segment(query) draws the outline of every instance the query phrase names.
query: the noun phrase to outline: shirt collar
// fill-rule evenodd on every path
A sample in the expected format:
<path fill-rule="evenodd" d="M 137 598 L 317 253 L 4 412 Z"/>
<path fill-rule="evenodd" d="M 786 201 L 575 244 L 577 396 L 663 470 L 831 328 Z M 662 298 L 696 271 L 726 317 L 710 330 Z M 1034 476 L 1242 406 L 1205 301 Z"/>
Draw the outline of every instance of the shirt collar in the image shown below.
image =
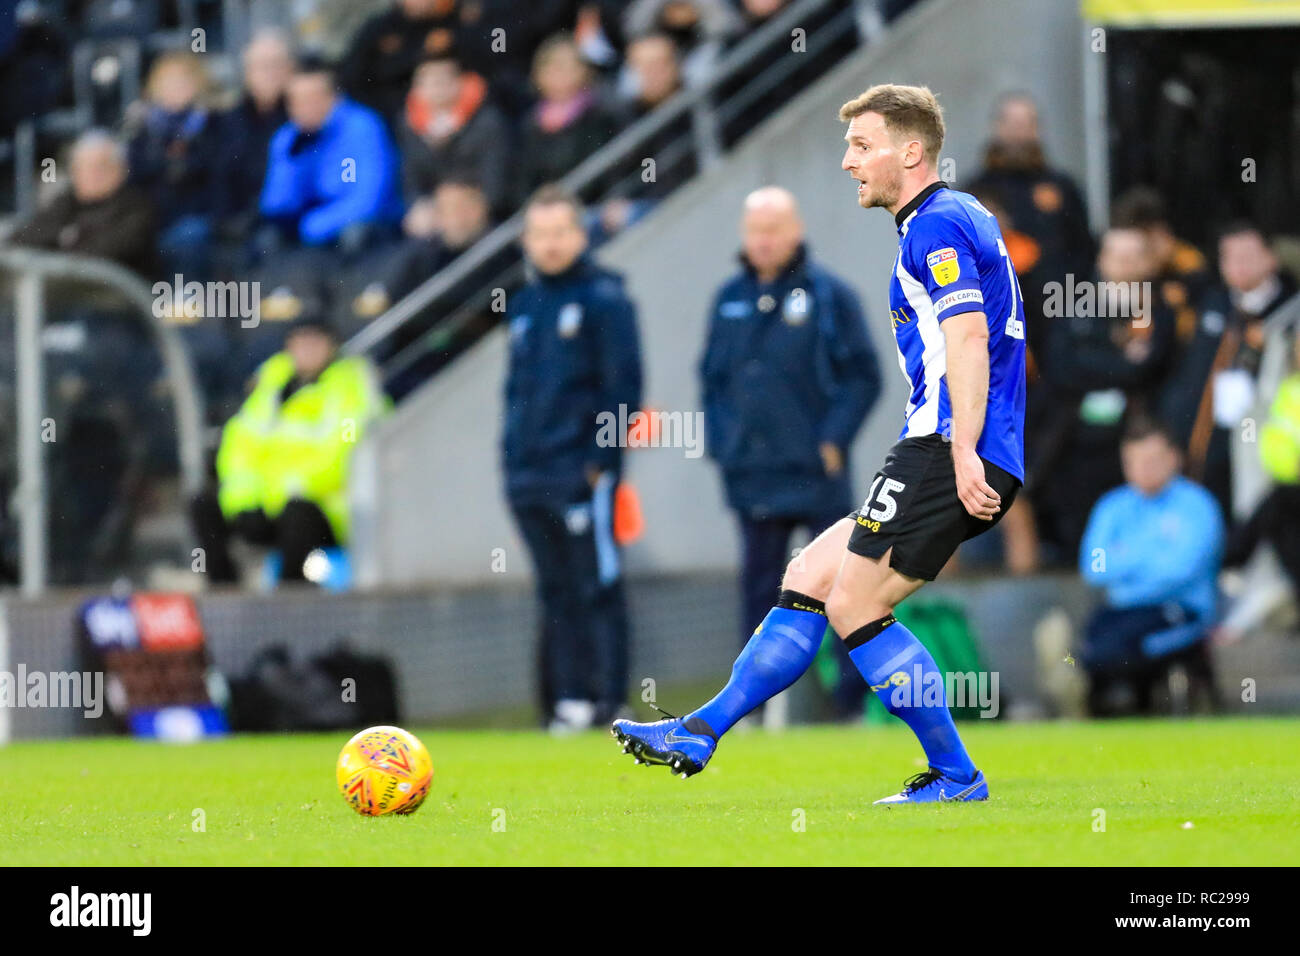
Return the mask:
<path fill-rule="evenodd" d="M 1255 288 L 1244 292 L 1233 292 L 1234 304 L 1243 311 L 1256 316 L 1263 315 L 1278 296 L 1281 290 L 1282 284 L 1276 273 L 1269 276 Z"/>
<path fill-rule="evenodd" d="M 947 184 L 942 181 L 937 181 L 925 187 L 904 206 L 897 213 L 895 219 L 897 227 L 901 230 L 906 220 L 932 195 L 939 190 L 947 188 Z"/>

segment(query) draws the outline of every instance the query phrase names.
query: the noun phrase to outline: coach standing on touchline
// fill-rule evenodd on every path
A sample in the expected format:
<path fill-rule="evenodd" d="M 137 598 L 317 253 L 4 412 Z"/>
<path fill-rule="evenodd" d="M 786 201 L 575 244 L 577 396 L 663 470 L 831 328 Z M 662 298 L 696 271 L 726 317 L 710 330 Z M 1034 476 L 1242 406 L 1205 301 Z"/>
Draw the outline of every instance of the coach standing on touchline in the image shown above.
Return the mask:
<path fill-rule="evenodd" d="M 618 275 L 603 269 L 588 257 L 581 204 L 558 187 L 542 187 L 525 207 L 523 244 L 531 275 L 525 287 L 511 297 L 509 312 L 509 369 L 506 386 L 506 419 L 503 446 L 507 495 L 520 531 L 532 555 L 542 609 L 539 674 L 541 704 L 553 732 L 579 730 L 610 719 L 625 702 L 628 676 L 628 626 L 618 550 L 613 534 L 613 498 L 620 475 L 622 448 L 602 441 L 596 418 L 603 412 L 618 415 L 621 404 L 631 412 L 640 408 L 642 375 L 635 309 Z"/>
<path fill-rule="evenodd" d="M 792 533 L 803 526 L 811 539 L 854 508 L 847 458 L 850 444 L 880 392 L 880 372 L 857 295 L 846 283 L 812 261 L 804 241 L 804 229 L 794 195 L 771 185 L 754 191 L 745 200 L 741 226 L 741 269 L 721 286 L 712 303 L 707 344 L 700 367 L 709 453 L 721 467 L 728 503 L 735 512 L 742 539 L 741 646 L 762 622 L 779 591 Z M 845 654 L 835 704 L 843 717 L 860 712 L 867 688 Z"/>

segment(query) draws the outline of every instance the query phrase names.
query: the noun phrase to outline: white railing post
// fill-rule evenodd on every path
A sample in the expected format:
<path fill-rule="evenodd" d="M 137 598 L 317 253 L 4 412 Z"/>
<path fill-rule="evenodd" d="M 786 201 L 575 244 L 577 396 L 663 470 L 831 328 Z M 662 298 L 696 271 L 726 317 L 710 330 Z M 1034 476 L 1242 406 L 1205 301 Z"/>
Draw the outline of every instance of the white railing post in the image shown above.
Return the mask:
<path fill-rule="evenodd" d="M 1096 23 L 1084 22 L 1082 26 L 1083 61 L 1082 80 L 1084 106 L 1085 178 L 1086 202 L 1091 229 L 1094 234 L 1101 234 L 1109 224 L 1110 191 L 1108 97 L 1107 87 L 1108 77 L 1106 54 L 1092 50 L 1093 30 L 1099 27 Z"/>
<path fill-rule="evenodd" d="M 16 319 L 15 337 L 17 386 L 18 486 L 15 496 L 19 523 L 21 588 L 25 595 L 37 595 L 46 587 L 48 572 L 48 500 L 42 426 L 45 391 L 41 331 L 43 324 L 43 274 L 29 269 L 18 276 L 15 293 Z"/>

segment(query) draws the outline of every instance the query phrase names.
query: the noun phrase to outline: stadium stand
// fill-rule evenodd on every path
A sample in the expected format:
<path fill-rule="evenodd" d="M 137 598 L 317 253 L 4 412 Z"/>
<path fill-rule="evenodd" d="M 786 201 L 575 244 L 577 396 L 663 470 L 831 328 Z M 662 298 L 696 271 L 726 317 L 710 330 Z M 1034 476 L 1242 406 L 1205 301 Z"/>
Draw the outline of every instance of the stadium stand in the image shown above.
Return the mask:
<path fill-rule="evenodd" d="M 205 481 L 211 491 L 220 432 L 293 325 L 324 319 L 345 338 L 343 354 L 374 369 L 396 406 L 352 458 L 349 551 L 358 589 L 451 590 L 471 604 L 495 584 L 489 553 L 524 554 L 498 490 L 505 301 L 524 283 L 519 207 L 537 187 L 556 180 L 586 203 L 588 231 L 602 261 L 623 274 L 642 315 L 648 404 L 690 417 L 699 404 L 695 374 L 710 290 L 733 267 L 735 210 L 749 189 L 778 182 L 798 195 L 815 255 L 856 285 L 880 355 L 892 354 L 882 267 L 895 253 L 893 231 L 865 224 L 844 197 L 835 109 L 871 79 L 888 77 L 935 87 L 950 117 L 944 178 L 975 193 L 1000 218 L 1031 317 L 1030 475 L 1017 517 L 962 553 L 949 575 L 1007 568 L 1019 575 L 1074 576 L 1088 513 L 1121 481 L 1120 435 L 1137 412 L 1159 414 L 1177 437 L 1187 475 L 1212 491 L 1229 525 L 1227 560 L 1238 589 L 1215 636 L 1230 641 L 1286 616 L 1295 555 L 1273 539 L 1289 513 L 1297 300 L 1297 185 L 1285 176 L 1246 181 L 1241 156 L 1274 169 L 1296 163 L 1294 140 L 1264 135 L 1273 118 L 1295 116 L 1295 87 L 1280 81 L 1297 29 L 1241 30 L 1228 39 L 1115 26 L 1104 76 L 1077 43 L 1081 12 L 1075 2 L 752 0 L 509 3 L 504 0 L 319 0 L 290 4 L 236 0 L 27 0 L 0 10 L 0 203 L 5 214 L 0 262 L 0 409 L 43 407 L 65 429 L 48 454 L 16 433 L 0 450 L 0 492 L 18 502 L 40 475 L 48 509 L 8 508 L 0 527 L 0 573 L 13 584 L 194 586 L 187 504 Z M 637 614 L 688 575 L 723 575 L 734 566 L 733 532 L 708 461 L 660 447 L 627 456 L 648 522 L 627 562 Z M 1054 288 L 1077 282 L 1155 289 L 1140 317 L 1061 314 Z M 898 428 L 887 413 L 870 417 L 851 453 L 856 476 L 869 476 Z M 133 273 L 67 271 L 26 256 L 27 249 L 102 257 Z M 347 203 L 382 168 L 384 181 L 365 207 L 325 216 L 338 167 Z M 716 627 L 704 598 L 687 604 L 682 634 L 702 639 Z M 1065 604 L 1077 628 L 1091 601 L 1076 587 Z M 1266 461 L 1244 422 L 1271 427 Z M 901 382 L 887 380 L 880 408 L 901 407 Z M 1233 653 L 1274 655 L 1296 671 L 1290 650 L 1236 648 Z M 214 595 L 212 607 L 243 607 L 244 595 Z M 524 559 L 512 556 L 511 586 L 528 578 Z M 1045 713 L 1058 706 L 1036 692 L 1024 695 Z M 1222 128 L 1234 146 L 1206 150 Z M 1189 157 L 1183 170 L 1160 161 L 1169 153 Z M 1130 109 L 1098 108 L 1125 96 Z M 42 375 L 22 370 L 41 355 Z"/>

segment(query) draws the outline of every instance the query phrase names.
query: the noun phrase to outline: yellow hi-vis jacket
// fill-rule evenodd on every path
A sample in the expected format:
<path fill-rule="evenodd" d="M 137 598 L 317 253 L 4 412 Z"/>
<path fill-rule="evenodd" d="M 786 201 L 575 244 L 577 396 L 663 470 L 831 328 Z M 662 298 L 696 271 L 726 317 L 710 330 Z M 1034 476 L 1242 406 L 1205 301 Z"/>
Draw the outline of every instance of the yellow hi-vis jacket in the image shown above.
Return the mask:
<path fill-rule="evenodd" d="M 1284 484 L 1295 484 L 1300 481 L 1300 371 L 1289 376 L 1282 381 L 1271 407 L 1269 421 L 1260 431 L 1260 455 L 1265 468 L 1275 481 Z"/>
<path fill-rule="evenodd" d="M 301 498 L 320 506 L 340 544 L 348 540 L 349 521 L 347 497 L 350 457 L 372 423 L 389 409 L 388 399 L 381 391 L 375 370 L 365 358 L 337 357 L 312 384 L 302 385 L 283 403 L 280 395 L 293 376 L 292 360 L 284 352 L 271 356 L 257 371 L 253 390 L 236 415 L 225 424 L 216 461 L 220 510 L 229 519 L 241 512 L 260 508 L 271 518 L 277 517 L 291 498 Z"/>

